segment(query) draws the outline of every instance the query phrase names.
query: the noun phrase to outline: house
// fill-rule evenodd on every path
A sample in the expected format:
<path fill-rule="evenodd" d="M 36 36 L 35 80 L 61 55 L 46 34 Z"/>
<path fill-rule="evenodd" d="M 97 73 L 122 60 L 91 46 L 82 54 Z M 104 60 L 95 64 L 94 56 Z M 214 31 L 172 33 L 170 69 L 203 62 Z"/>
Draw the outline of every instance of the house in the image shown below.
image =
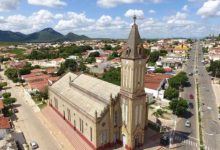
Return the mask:
<path fill-rule="evenodd" d="M 101 57 L 96 57 L 96 63 L 102 63 L 107 61 L 107 56 L 99 56 Z"/>
<path fill-rule="evenodd" d="M 33 69 L 31 73 L 26 75 L 22 75 L 21 78 L 27 83 L 27 87 L 26 87 L 29 92 L 32 92 L 37 91 L 44 92 L 48 87 L 49 82 L 50 84 L 54 82 L 60 78 L 55 77 L 51 77 L 50 75 L 45 74 L 40 70 L 42 69 L 35 69 L 34 71 Z"/>
<path fill-rule="evenodd" d="M 168 74 L 152 73 L 148 73 L 150 74 L 145 74 L 145 79 L 144 83 L 145 87 L 145 91 L 147 94 L 149 98 L 149 102 L 156 100 L 163 100 L 164 96 L 164 90 L 166 86 L 167 82 L 168 84 L 167 80 L 173 76 Z"/>
<path fill-rule="evenodd" d="M 160 57 L 158 61 L 155 63 L 159 66 L 161 66 L 165 68 L 170 67 L 177 68 L 175 69 L 182 68 L 183 62 L 185 61 L 185 57 L 183 57 L 177 54 L 169 53 L 168 55 L 164 57 Z"/>
<path fill-rule="evenodd" d="M 2 116 L 0 118 L 0 139 L 4 138 L 9 132 L 11 128 L 11 125 L 9 121 L 9 118 Z"/>
<path fill-rule="evenodd" d="M 140 37 L 137 24 L 135 23 L 136 19 L 134 16 L 134 22 L 128 39 L 127 50 L 122 53 L 121 60 L 121 86 L 114 85 L 105 81 L 99 79 L 85 74 L 78 75 L 69 72 L 52 85 L 49 88 L 49 105 L 62 117 L 64 121 L 68 123 L 72 128 L 78 134 L 80 139 L 85 141 L 93 150 L 102 150 L 113 146 L 117 143 L 122 143 L 124 149 L 129 150 L 144 146 L 145 133 L 149 131 L 145 129 L 148 121 L 146 105 L 147 100 L 144 88 L 144 74 L 146 62 L 146 58 Z"/>
<path fill-rule="evenodd" d="M 79 58 L 79 56 L 73 55 L 71 55 L 67 58 L 65 59 L 69 59 L 78 60 Z"/>

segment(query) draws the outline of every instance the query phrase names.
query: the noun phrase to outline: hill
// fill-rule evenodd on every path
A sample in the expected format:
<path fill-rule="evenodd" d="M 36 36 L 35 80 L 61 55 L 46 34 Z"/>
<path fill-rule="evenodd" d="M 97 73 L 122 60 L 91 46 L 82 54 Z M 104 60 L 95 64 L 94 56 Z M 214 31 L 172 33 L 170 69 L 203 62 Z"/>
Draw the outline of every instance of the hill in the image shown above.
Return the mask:
<path fill-rule="evenodd" d="M 0 30 L 0 41 L 3 42 L 19 42 L 23 40 L 26 36 L 26 35 L 19 32 L 5 31 Z"/>
<path fill-rule="evenodd" d="M 87 36 L 83 35 L 78 35 L 73 33 L 69 33 L 66 35 L 65 36 L 60 33 L 56 31 L 51 28 L 45 28 L 43 30 L 26 35 L 19 32 L 5 31 L 1 31 L 0 29 L 0 42 L 37 42 L 51 42 L 68 41 L 84 40 L 88 40 L 89 39 Z"/>

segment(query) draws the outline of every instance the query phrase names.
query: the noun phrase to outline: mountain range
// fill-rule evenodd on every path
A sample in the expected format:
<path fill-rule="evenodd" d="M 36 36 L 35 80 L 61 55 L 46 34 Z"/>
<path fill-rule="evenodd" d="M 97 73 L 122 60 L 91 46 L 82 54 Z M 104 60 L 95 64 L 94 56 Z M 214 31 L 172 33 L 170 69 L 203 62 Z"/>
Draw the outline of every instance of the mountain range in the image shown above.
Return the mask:
<path fill-rule="evenodd" d="M 0 42 L 37 42 L 35 43 L 42 42 L 51 42 L 68 41 L 85 40 L 91 39 L 90 38 L 84 35 L 78 35 L 71 32 L 65 35 L 62 34 L 58 32 L 51 28 L 46 28 L 38 32 L 36 32 L 29 34 L 24 34 L 19 32 L 5 31 L 0 30 Z"/>

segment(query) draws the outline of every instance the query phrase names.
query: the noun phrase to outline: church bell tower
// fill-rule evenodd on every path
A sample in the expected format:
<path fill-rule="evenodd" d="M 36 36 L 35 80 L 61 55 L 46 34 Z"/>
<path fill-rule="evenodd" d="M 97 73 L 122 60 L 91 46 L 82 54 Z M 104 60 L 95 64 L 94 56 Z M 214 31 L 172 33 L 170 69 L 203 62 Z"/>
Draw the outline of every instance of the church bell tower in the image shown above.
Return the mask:
<path fill-rule="evenodd" d="M 122 64 L 121 71 L 121 86 L 120 93 L 121 97 L 120 101 L 122 114 L 122 138 L 123 146 L 128 150 L 132 150 L 144 144 L 144 132 L 146 117 L 146 95 L 144 89 L 144 79 L 146 62 L 146 58 L 143 47 L 142 43 L 136 22 L 136 16 L 134 16 L 134 23 L 132 26 L 127 43 L 127 48 L 123 53 L 121 57 Z"/>

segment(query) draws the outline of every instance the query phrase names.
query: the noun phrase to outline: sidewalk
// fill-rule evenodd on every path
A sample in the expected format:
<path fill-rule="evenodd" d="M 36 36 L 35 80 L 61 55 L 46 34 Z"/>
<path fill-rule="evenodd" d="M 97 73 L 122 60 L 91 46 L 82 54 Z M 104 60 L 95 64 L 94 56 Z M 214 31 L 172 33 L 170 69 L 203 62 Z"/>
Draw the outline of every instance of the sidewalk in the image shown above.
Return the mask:
<path fill-rule="evenodd" d="M 218 84 L 216 84 L 212 83 L 213 90 L 216 98 L 216 102 L 217 106 L 220 106 L 220 91 L 219 93 L 220 89 L 220 85 Z"/>
<path fill-rule="evenodd" d="M 64 135 L 55 125 L 46 118 L 42 112 L 38 112 L 37 115 L 37 116 L 42 123 L 43 123 L 50 133 L 52 135 L 59 145 L 59 149 L 64 150 L 75 150 L 75 149 Z"/>
<path fill-rule="evenodd" d="M 57 129 L 61 131 L 63 135 L 67 138 L 74 148 L 70 149 L 64 149 L 67 150 L 75 150 L 73 149 L 80 150 L 92 150 L 80 136 L 63 120 L 63 118 L 58 115 L 51 107 L 47 106 L 42 111 L 42 113 L 47 120 L 52 124 L 57 127 Z"/>

